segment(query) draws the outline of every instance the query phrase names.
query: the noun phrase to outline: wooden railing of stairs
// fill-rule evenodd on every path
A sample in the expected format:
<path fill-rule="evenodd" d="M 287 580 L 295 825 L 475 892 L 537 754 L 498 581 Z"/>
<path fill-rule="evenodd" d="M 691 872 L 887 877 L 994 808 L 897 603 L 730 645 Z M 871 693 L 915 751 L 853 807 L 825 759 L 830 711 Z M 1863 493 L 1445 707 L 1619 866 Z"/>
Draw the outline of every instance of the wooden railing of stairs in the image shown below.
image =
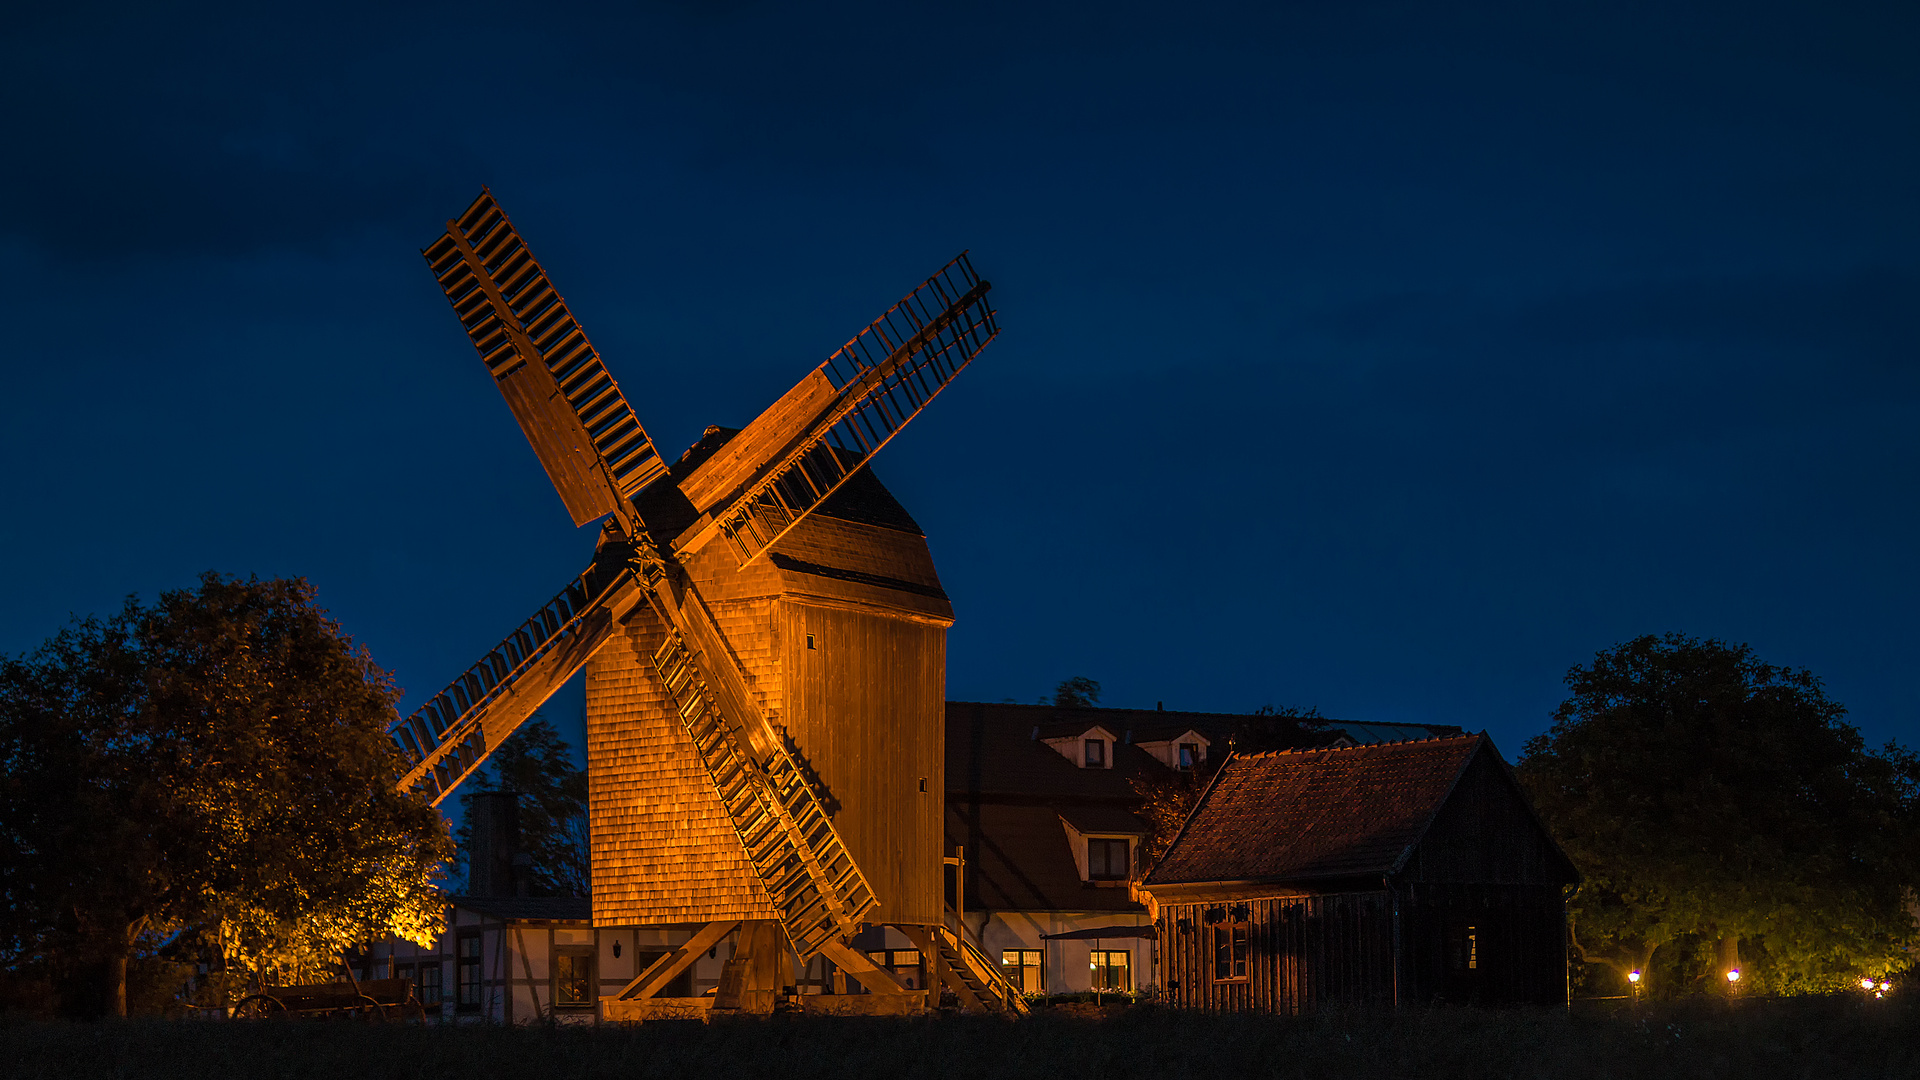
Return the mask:
<path fill-rule="evenodd" d="M 681 634 L 671 629 L 652 659 L 654 668 L 669 693 L 753 866 L 765 885 L 794 949 L 803 963 L 823 951 L 841 966 L 871 968 L 843 958 L 850 951 L 842 941 L 857 932 L 861 918 L 878 903 L 864 876 L 843 843 L 814 790 L 789 751 L 761 717 L 730 718 L 704 680 Z M 753 731 L 755 720 L 770 730 Z"/>
<path fill-rule="evenodd" d="M 1017 1016 L 1027 1015 L 1029 1010 L 1021 991 L 1011 983 L 994 963 L 960 931 L 944 926 L 902 926 L 901 929 L 924 955 L 936 957 L 940 976 L 948 988 L 954 991 L 962 1007 L 971 1011 L 1005 1013 Z"/>

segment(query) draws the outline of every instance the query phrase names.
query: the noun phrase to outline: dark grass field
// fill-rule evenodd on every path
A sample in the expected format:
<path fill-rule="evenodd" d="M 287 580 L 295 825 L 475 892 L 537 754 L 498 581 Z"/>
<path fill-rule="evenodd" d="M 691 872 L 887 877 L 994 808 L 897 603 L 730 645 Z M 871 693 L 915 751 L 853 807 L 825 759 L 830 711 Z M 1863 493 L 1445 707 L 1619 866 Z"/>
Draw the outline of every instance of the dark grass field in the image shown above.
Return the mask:
<path fill-rule="evenodd" d="M 578 1080 L 597 1078 L 697 1080 L 1000 1078 L 1217 1080 L 1224 1077 L 1521 1077 L 1525 1078 L 1648 1077 L 1853 1080 L 1920 1076 L 1920 1012 L 1911 1001 L 1834 998 L 1664 1007 L 1604 1016 L 1451 1009 L 1400 1014 L 1344 1013 L 1301 1019 L 1209 1016 L 1140 1009 L 1103 1021 L 1046 1015 L 1020 1022 L 962 1016 L 899 1020 L 804 1018 L 600 1029 L 365 1026 L 350 1023 L 141 1021 L 92 1023 L 0 1022 L 0 1075 L 21 1080 L 239 1077 Z"/>

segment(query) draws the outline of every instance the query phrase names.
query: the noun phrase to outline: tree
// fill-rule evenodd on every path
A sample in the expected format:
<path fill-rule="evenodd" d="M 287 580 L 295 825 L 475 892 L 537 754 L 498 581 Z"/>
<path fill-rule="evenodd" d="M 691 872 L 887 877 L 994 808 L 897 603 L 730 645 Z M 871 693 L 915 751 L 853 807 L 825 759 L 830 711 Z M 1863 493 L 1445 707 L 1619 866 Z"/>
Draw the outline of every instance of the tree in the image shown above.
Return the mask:
<path fill-rule="evenodd" d="M 519 794 L 520 849 L 530 857 L 530 887 L 534 895 L 584 897 L 590 895 L 590 855 L 587 810 L 587 772 L 573 764 L 569 747 L 549 721 L 537 713 L 491 755 L 474 791 L 505 791 Z M 463 822 L 458 834 L 463 859 L 471 837 L 470 826 Z M 462 796 L 463 806 L 470 802 L 471 792 Z"/>
<path fill-rule="evenodd" d="M 1058 684 L 1051 699 L 1041 698 L 1040 704 L 1051 704 L 1060 708 L 1091 708 L 1097 706 L 1100 698 L 1101 687 L 1098 681 L 1082 676 L 1073 676 Z"/>
<path fill-rule="evenodd" d="M 1671 995 L 1703 983 L 1725 987 L 1724 970 L 1742 966 L 1742 985 L 1783 993 L 1837 989 L 1903 964 L 1920 937 L 1908 905 L 1920 880 L 1920 761 L 1896 744 L 1871 752 L 1812 673 L 1761 663 L 1747 646 L 1671 635 L 1641 637 L 1597 654 L 1589 667 L 1574 666 L 1565 678 L 1572 695 L 1557 709 L 1551 730 L 1529 741 L 1517 770 L 1541 815 L 1586 877 L 1570 907 L 1581 958 L 1624 973 L 1645 970 L 1666 953 L 1653 991 Z"/>
<path fill-rule="evenodd" d="M 293 974 L 321 966 L 353 943 L 393 933 L 428 944 L 439 931 L 443 906 L 432 879 L 452 851 L 443 818 L 420 797 L 394 790 L 402 761 L 386 734 L 399 696 L 391 678 L 320 609 L 304 579 L 231 579 L 209 572 L 196 589 L 169 591 L 149 608 L 130 598 L 116 617 L 78 619 L 31 655 L 0 661 L 0 866 L 0 957 L 12 968 L 40 966 L 64 984 L 65 1011 L 125 1013 L 127 960 L 182 935 L 202 936 L 233 966 Z"/>

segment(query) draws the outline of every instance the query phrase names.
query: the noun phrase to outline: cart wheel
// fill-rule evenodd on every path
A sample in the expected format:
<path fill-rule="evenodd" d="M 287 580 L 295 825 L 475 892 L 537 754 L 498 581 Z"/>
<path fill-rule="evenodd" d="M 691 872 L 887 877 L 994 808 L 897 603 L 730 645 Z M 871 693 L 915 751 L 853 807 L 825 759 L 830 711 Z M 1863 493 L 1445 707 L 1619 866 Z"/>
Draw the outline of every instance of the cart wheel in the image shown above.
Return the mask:
<path fill-rule="evenodd" d="M 427 1022 L 427 1015 L 423 1005 L 417 999 L 410 996 L 404 1004 L 396 1008 L 402 1020 L 412 1020 L 423 1024 Z"/>
<path fill-rule="evenodd" d="M 236 1020 L 267 1019 L 284 1016 L 287 1010 L 278 999 L 266 994 L 254 994 L 242 999 L 234 1008 L 231 1015 Z"/>
<path fill-rule="evenodd" d="M 389 1018 L 387 1008 L 371 997 L 366 995 L 361 995 L 356 1006 L 351 1011 L 352 1016 L 374 1023 L 385 1023 Z"/>

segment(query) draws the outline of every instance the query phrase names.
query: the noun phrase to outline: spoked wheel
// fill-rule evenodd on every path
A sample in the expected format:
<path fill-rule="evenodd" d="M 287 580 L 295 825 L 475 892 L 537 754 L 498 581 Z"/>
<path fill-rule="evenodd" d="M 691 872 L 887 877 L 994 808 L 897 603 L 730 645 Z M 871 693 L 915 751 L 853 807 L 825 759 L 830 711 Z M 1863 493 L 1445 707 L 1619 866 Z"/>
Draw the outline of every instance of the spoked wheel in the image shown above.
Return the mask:
<path fill-rule="evenodd" d="M 360 995 L 357 1004 L 348 1011 L 348 1015 L 354 1018 L 373 1023 L 385 1023 L 389 1018 L 387 1007 L 382 1005 L 370 996 Z"/>
<path fill-rule="evenodd" d="M 232 1010 L 232 1018 L 238 1020 L 245 1019 L 249 1020 L 268 1019 L 285 1016 L 287 1009 L 279 1000 L 267 994 L 254 994 L 242 999 Z"/>

